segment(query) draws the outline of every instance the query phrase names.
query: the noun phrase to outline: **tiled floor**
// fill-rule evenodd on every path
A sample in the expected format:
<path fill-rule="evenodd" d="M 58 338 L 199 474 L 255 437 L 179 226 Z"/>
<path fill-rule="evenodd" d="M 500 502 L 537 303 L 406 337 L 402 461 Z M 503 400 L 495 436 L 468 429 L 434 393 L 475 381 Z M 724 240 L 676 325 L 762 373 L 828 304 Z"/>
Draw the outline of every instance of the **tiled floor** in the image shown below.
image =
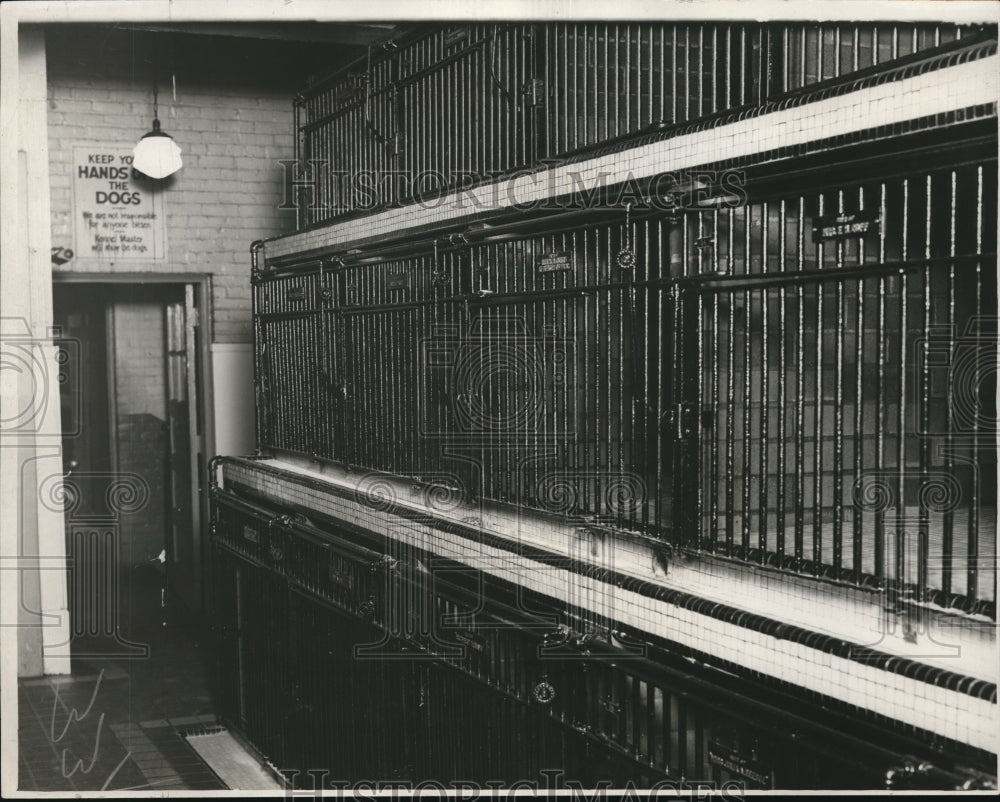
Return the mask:
<path fill-rule="evenodd" d="M 197 624 L 168 593 L 161 601 L 160 578 L 155 566 L 142 566 L 124 579 L 127 616 L 120 618 L 127 640 L 149 645 L 148 658 L 123 657 L 121 648 L 106 642 L 90 642 L 90 657 L 76 658 L 83 645 L 74 643 L 73 676 L 23 679 L 19 682 L 19 790 L 34 791 L 166 790 L 171 789 L 212 790 L 226 787 L 189 746 L 181 733 L 203 730 L 216 722 L 210 685 L 210 653 Z"/>

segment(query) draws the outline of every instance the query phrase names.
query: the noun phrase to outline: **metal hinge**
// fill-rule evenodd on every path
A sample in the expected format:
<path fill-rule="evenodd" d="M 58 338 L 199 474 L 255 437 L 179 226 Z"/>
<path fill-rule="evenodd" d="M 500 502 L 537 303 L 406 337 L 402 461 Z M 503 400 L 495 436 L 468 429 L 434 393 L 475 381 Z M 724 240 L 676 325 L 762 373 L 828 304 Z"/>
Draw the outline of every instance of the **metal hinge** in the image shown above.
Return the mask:
<path fill-rule="evenodd" d="M 607 711 L 613 715 L 617 716 L 621 710 L 621 705 L 612 698 L 610 697 L 606 697 L 601 700 L 601 706 Z"/>
<path fill-rule="evenodd" d="M 676 439 L 681 441 L 684 437 L 683 421 L 684 417 L 684 405 L 680 404 L 675 404 L 674 408 L 671 413 L 673 417 L 673 421 L 675 428 Z"/>

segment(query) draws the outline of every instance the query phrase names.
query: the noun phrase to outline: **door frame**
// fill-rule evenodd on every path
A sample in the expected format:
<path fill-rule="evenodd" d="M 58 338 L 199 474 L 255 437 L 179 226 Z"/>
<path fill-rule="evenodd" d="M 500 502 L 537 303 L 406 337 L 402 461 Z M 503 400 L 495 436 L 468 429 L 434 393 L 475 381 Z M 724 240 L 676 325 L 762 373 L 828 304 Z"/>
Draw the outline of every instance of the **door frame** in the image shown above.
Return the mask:
<path fill-rule="evenodd" d="M 194 547 L 197 562 L 194 568 L 198 607 L 193 613 L 200 615 L 206 610 L 204 577 L 207 558 L 207 539 L 203 533 L 209 519 L 208 478 L 208 462 L 215 453 L 214 401 L 211 349 L 213 338 L 211 305 L 213 297 L 211 275 L 203 273 L 170 273 L 124 272 L 117 273 L 53 271 L 52 278 L 53 284 L 97 284 L 109 286 L 170 284 L 179 285 L 192 285 L 200 302 L 198 309 L 198 324 L 202 333 L 197 354 L 199 365 L 197 380 L 201 389 L 197 412 L 202 421 L 202 458 L 198 465 L 198 499 L 196 505 L 200 527 L 198 531 L 193 531 Z"/>

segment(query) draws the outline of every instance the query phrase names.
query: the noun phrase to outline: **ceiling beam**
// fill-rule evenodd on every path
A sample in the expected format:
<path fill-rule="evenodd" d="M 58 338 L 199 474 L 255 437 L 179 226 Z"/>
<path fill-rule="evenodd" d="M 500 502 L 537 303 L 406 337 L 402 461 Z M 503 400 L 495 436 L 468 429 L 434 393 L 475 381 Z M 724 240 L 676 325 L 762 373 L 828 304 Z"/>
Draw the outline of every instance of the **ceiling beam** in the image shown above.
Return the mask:
<path fill-rule="evenodd" d="M 262 39 L 363 46 L 389 38 L 394 34 L 395 25 L 391 23 L 339 23 L 317 22 L 273 23 L 230 23 L 210 23 L 134 24 L 127 27 L 139 30 Z"/>

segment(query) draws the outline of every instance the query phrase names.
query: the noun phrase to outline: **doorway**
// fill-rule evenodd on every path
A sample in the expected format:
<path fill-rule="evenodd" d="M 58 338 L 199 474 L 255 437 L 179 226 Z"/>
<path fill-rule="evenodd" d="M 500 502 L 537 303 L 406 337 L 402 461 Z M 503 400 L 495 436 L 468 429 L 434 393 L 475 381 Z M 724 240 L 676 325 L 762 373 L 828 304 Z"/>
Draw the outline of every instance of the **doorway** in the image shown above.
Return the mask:
<path fill-rule="evenodd" d="M 204 465 L 207 454 L 205 348 L 207 281 L 175 280 L 139 281 L 112 279 L 94 281 L 77 277 L 53 282 L 53 309 L 63 377 L 60 388 L 65 486 L 73 498 L 66 506 L 68 585 L 73 657 L 145 656 L 144 646 L 129 633 L 143 631 L 168 614 L 169 604 L 182 605 L 185 615 L 202 613 L 202 523 L 204 519 Z"/>

